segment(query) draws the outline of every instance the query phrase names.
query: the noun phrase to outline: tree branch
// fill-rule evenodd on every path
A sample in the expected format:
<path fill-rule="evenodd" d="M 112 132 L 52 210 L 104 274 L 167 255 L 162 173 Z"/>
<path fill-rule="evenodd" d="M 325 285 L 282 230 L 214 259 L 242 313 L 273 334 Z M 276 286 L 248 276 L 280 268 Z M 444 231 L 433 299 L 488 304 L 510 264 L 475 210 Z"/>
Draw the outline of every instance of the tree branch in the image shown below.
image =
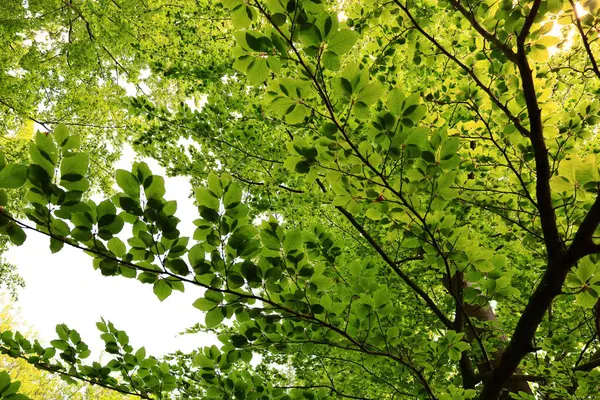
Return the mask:
<path fill-rule="evenodd" d="M 516 53 L 507 44 L 503 42 L 497 37 L 492 33 L 488 31 L 476 21 L 475 17 L 472 11 L 466 9 L 460 2 L 460 0 L 449 0 L 450 4 L 466 18 L 470 23 L 475 30 L 484 38 L 495 45 L 495 46 L 501 50 L 510 61 L 515 62 L 517 57 Z"/>
<path fill-rule="evenodd" d="M 348 211 L 338 205 L 336 208 L 340 211 L 361 234 L 382 258 L 411 289 L 417 293 L 417 295 L 423 299 L 429 308 L 448 329 L 453 329 L 453 322 L 447 317 L 443 313 L 425 291 L 421 288 L 403 271 L 396 264 L 370 235 L 356 220 Z"/>
<path fill-rule="evenodd" d="M 592 69 L 598 78 L 600 78 L 600 69 L 599 69 L 595 58 L 592 52 L 590 44 L 588 41 L 582 25 L 578 15 L 576 6 L 573 0 L 569 0 L 570 3 L 573 10 L 574 16 L 574 21 L 583 43 L 585 50 L 592 65 Z"/>
<path fill-rule="evenodd" d="M 393 1 L 403 10 L 417 30 L 424 36 L 448 58 L 451 60 L 470 76 L 479 88 L 483 90 L 497 107 L 504 112 L 504 113 L 515 126 L 522 135 L 529 137 L 529 132 L 521 123 L 517 117 L 513 115 L 510 111 L 494 94 L 489 87 L 482 82 L 472 69 L 468 67 L 455 56 L 453 55 L 434 38 L 425 31 L 417 22 L 413 15 L 409 11 L 407 7 L 398 0 Z"/>

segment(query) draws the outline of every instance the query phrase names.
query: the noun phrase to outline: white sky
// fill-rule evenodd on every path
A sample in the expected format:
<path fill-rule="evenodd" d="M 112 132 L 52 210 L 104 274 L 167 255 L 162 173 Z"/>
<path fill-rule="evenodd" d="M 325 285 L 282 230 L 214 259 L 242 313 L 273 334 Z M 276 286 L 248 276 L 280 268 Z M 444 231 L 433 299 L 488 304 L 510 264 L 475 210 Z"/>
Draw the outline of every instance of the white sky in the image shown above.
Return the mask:
<path fill-rule="evenodd" d="M 214 335 L 186 335 L 178 337 L 178 333 L 199 322 L 203 322 L 203 313 L 190 305 L 203 293 L 197 288 L 187 286 L 185 294 L 175 291 L 162 304 L 153 293 L 151 285 L 143 284 L 136 280 L 119 277 L 104 277 L 92 267 L 92 259 L 76 249 L 66 247 L 54 256 L 49 249 L 49 240 L 41 234 L 28 231 L 28 240 L 20 247 L 13 247 L 5 255 L 8 261 L 16 265 L 27 286 L 19 292 L 20 317 L 37 333 L 40 340 L 47 343 L 56 338 L 55 325 L 63 322 L 80 333 L 93 352 L 90 359 L 96 359 L 104 348 L 95 324 L 102 317 L 114 323 L 117 328 L 126 331 L 134 348 L 145 346 L 149 354 L 158 356 L 177 350 L 189 351 L 196 348 L 219 343 Z M 153 160 L 145 159 L 153 173 L 165 177 L 167 200 L 178 200 L 177 216 L 181 219 L 180 229 L 185 236 L 191 236 L 197 210 L 189 196 L 191 192 L 191 186 L 185 177 L 166 178 L 165 171 Z M 128 146 L 116 167 L 130 170 L 135 154 Z"/>

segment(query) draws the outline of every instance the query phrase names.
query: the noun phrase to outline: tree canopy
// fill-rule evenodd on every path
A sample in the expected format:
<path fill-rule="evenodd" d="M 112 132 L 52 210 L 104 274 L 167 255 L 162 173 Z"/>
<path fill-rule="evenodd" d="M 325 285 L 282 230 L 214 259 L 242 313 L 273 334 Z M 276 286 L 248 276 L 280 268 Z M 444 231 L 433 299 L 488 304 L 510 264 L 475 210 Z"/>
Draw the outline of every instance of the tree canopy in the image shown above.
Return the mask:
<path fill-rule="evenodd" d="M 46 345 L 6 329 L 0 336 L 0 351 L 42 369 L 145 399 L 195 398 L 220 399 L 595 399 L 600 388 L 600 181 L 598 29 L 600 6 L 597 1 L 523 0 L 480 1 L 446 0 L 226 0 L 222 1 L 34 0 L 9 2 L 0 38 L 10 49 L 0 72 L 0 118 L 4 125 L 0 158 L 0 234 L 14 245 L 24 244 L 28 230 L 47 236 L 53 253 L 69 245 L 87 253 L 100 274 L 138 279 L 162 301 L 174 291 L 195 291 L 199 323 L 188 331 L 213 331 L 223 344 L 156 358 L 130 345 L 128 334 L 104 319 L 97 324 L 111 361 L 89 361 L 90 351 L 79 334 L 62 323 L 56 327 L 58 338 Z M 141 161 L 113 173 L 111 166 L 126 141 L 141 155 L 155 157 L 170 174 L 190 177 L 198 210 L 193 237 L 184 237 L 178 228 L 177 204 L 165 190 L 164 180 Z M 0 375 L 0 398 L 17 399 L 14 387 Z M 132 96 L 123 96 L 126 85 L 138 85 Z M 92 191 L 103 191 L 105 200 L 91 200 Z M 49 130 L 34 132 L 32 121 Z"/>
<path fill-rule="evenodd" d="M 0 380 L 6 382 L 7 374 L 12 381 L 13 388 L 18 387 L 18 392 L 33 399 L 44 400 L 68 399 L 73 400 L 115 400 L 128 398 L 116 392 L 96 386 L 73 382 L 69 383 L 62 381 L 59 377 L 40 370 L 23 359 L 15 358 L 5 355 L 0 355 Z M 0 312 L 0 327 L 2 331 L 14 329 L 18 325 L 22 325 L 22 319 L 12 303 L 9 300 Z M 8 397 L 5 390 L 4 396 Z M 15 386 L 15 380 L 19 383 Z M 5 301 L 7 296 L 3 296 Z"/>

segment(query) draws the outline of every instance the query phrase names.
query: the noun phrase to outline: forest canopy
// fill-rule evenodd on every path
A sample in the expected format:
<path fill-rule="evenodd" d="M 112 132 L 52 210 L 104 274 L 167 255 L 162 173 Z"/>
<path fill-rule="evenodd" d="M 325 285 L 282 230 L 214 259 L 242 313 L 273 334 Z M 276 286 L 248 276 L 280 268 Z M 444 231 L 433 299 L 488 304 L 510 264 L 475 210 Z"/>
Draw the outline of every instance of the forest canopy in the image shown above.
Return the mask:
<path fill-rule="evenodd" d="M 23 244 L 31 232 L 46 236 L 52 253 L 73 247 L 89 255 L 99 275 L 133 278 L 163 301 L 175 291 L 195 292 L 198 323 L 187 332 L 213 332 L 222 344 L 157 357 L 131 345 L 128 335 L 108 320 L 96 324 L 111 360 L 99 360 L 78 332 L 57 321 L 57 339 L 45 344 L 4 326 L 0 335 L 0 352 L 76 383 L 82 382 L 143 399 L 580 399 L 597 399 L 600 386 L 600 138 L 599 2 L 594 1 L 340 0 L 7 0 L 0 5 L 0 177 L 0 251 Z M 185 216 L 197 227 L 190 238 L 181 233 L 176 201 L 166 200 L 165 179 L 139 160 L 125 170 L 112 167 L 128 145 L 140 156 L 155 158 L 170 176 L 188 177 L 198 214 Z M 0 371 L 0 400 L 26 400 L 14 378 Z M 1 262 L 0 282 L 14 289 L 21 284 L 13 266 Z"/>

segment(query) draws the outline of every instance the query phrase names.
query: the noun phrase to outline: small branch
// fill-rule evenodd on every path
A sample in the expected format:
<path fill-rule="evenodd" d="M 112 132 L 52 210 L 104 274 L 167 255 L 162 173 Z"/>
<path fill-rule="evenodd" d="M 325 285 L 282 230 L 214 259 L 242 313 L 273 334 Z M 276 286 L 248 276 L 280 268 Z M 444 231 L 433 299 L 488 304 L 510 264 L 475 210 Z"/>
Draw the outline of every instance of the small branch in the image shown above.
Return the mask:
<path fill-rule="evenodd" d="M 453 322 L 447 317 L 443 313 L 425 291 L 414 282 L 405 272 L 398 268 L 397 263 L 392 260 L 371 236 L 348 211 L 338 205 L 337 208 L 362 235 L 382 258 L 411 289 L 416 292 L 417 295 L 423 299 L 429 308 L 448 329 L 453 329 Z"/>
<path fill-rule="evenodd" d="M 540 6 L 542 2 L 541 0 L 535 0 L 529 13 L 519 34 L 517 38 L 517 45 L 522 46 L 530 32 L 531 28 L 538 13 Z"/>
<path fill-rule="evenodd" d="M 593 54 L 585 33 L 578 15 L 576 5 L 573 0 L 569 0 L 570 3 L 573 10 L 574 16 L 574 21 L 576 26 L 578 30 L 584 46 L 585 50 L 592 65 L 592 69 L 598 78 L 600 78 L 600 69 L 599 69 L 595 58 Z"/>
<path fill-rule="evenodd" d="M 488 31 L 476 21 L 475 17 L 472 11 L 468 10 L 461 4 L 459 0 L 449 0 L 450 4 L 466 18 L 470 23 L 473 28 L 484 38 L 493 44 L 502 51 L 509 60 L 516 62 L 516 54 L 507 44 L 503 42 L 499 39 L 495 35 Z"/>
<path fill-rule="evenodd" d="M 405 13 L 411 21 L 417 30 L 445 55 L 445 56 L 451 60 L 470 76 L 479 88 L 483 90 L 497 107 L 504 112 L 504 113 L 520 132 L 524 136 L 529 137 L 529 132 L 521 123 L 517 117 L 513 115 L 509 109 L 496 97 L 489 87 L 482 82 L 472 69 L 467 66 L 456 57 L 453 55 L 434 38 L 425 31 L 417 22 L 413 15 L 409 11 L 407 7 L 398 0 L 393 0 Z"/>
<path fill-rule="evenodd" d="M 370 398 L 350 395 L 340 392 L 332 386 L 323 384 L 317 385 L 295 386 L 274 386 L 274 388 L 285 389 L 309 389 L 326 388 L 337 395 L 346 398 L 364 400 L 370 400 Z"/>
<path fill-rule="evenodd" d="M 588 372 L 595 368 L 600 366 L 600 357 L 586 363 L 582 364 L 578 366 L 573 369 L 575 371 L 583 371 Z"/>

